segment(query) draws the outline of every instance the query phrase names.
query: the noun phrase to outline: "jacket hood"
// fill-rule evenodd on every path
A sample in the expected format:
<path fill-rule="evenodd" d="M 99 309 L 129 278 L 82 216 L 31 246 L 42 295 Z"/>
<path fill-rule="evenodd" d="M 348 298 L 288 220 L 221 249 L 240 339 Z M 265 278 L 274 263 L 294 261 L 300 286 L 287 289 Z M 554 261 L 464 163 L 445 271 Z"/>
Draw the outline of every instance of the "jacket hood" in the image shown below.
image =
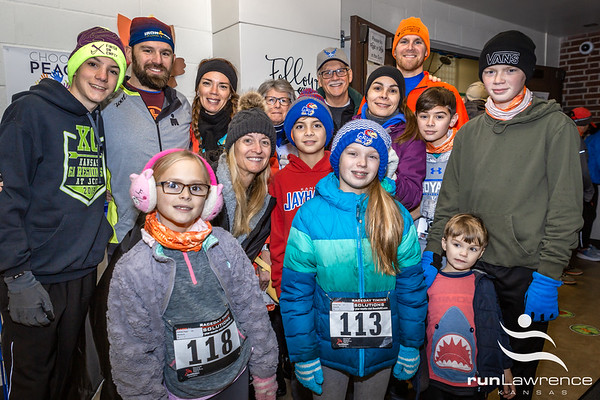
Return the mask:
<path fill-rule="evenodd" d="M 310 168 L 300 157 L 290 153 L 288 156 L 289 164 L 284 167 L 288 169 L 292 172 L 310 172 L 314 173 L 319 172 L 332 172 L 332 168 L 329 161 L 330 151 L 326 150 L 323 158 L 317 162 L 313 168 Z"/>
<path fill-rule="evenodd" d="M 29 91 L 26 91 L 18 93 L 13 96 L 13 102 L 18 101 L 19 99 L 28 95 L 34 95 L 42 98 L 56 107 L 77 116 L 84 116 L 89 113 L 86 107 L 80 102 L 59 82 L 53 79 L 46 78 L 41 80 L 39 84 L 32 86 Z"/>
<path fill-rule="evenodd" d="M 364 213 L 367 203 L 366 201 L 367 195 L 365 194 L 358 195 L 354 193 L 342 191 L 339 187 L 340 183 L 338 179 L 333 172 L 332 172 L 318 182 L 315 189 L 316 194 L 320 195 L 323 199 L 332 205 L 342 210 L 351 211 L 356 209 L 357 204 L 361 203 L 361 213 Z"/>
<path fill-rule="evenodd" d="M 549 114 L 556 112 L 561 112 L 561 108 L 558 103 L 554 100 L 545 101 L 534 96 L 531 105 L 511 119 L 505 121 L 497 120 L 486 114 L 485 115 L 488 123 L 492 123 L 492 129 L 494 133 L 499 134 L 503 133 L 508 126 L 515 124 L 528 123 L 544 117 Z"/>

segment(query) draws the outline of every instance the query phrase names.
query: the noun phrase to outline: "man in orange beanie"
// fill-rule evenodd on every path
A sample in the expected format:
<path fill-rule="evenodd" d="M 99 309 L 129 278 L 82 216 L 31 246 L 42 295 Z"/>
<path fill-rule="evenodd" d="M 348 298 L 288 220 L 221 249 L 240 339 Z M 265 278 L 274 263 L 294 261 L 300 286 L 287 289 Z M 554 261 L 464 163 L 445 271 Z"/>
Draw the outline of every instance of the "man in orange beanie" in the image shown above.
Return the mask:
<path fill-rule="evenodd" d="M 401 21 L 395 34 L 392 48 L 393 50 L 393 55 L 396 60 L 396 66 L 401 72 L 405 80 L 405 87 L 408 107 L 414 112 L 417 100 L 421 93 L 430 87 L 437 86 L 443 87 L 452 91 L 456 97 L 457 109 L 456 111 L 459 116 L 456 126 L 459 129 L 464 123 L 468 121 L 468 115 L 464 104 L 456 88 L 449 84 L 442 82 L 435 82 L 431 80 L 428 72 L 425 72 L 423 66 L 424 62 L 430 54 L 430 44 L 429 31 L 419 18 L 411 17 Z"/>

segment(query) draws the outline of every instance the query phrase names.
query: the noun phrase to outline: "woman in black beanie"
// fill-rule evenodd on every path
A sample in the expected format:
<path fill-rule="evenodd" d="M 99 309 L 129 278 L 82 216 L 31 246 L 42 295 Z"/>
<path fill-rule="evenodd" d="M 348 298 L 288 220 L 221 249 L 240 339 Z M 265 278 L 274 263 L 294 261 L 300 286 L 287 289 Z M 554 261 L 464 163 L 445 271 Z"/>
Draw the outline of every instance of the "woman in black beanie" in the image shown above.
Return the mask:
<path fill-rule="evenodd" d="M 191 134 L 199 144 L 193 149 L 199 152 L 212 163 L 217 160 L 224 147 L 225 137 L 229 123 L 237 110 L 239 97 L 237 93 L 237 71 L 230 61 L 220 58 L 203 59 L 199 66 L 195 82 L 196 94 L 192 106 L 192 113 Z"/>

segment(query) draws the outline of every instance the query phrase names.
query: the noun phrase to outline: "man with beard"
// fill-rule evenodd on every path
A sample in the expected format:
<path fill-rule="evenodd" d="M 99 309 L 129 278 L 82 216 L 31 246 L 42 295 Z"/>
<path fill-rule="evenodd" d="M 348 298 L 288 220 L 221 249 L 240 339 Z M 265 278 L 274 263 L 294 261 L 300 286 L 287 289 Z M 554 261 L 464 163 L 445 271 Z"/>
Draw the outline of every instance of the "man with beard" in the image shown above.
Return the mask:
<path fill-rule="evenodd" d="M 456 111 L 459 117 L 455 127 L 458 129 L 469 120 L 465 106 L 460 95 L 455 87 L 447 83 L 441 82 L 435 82 L 431 80 L 428 72 L 424 71 L 423 65 L 425 61 L 430 54 L 430 42 L 428 29 L 419 18 L 411 17 L 401 21 L 395 35 L 392 47 L 397 69 L 400 70 L 405 80 L 405 90 L 407 98 L 407 104 L 414 113 L 418 97 L 429 87 L 438 86 L 446 88 L 452 91 L 456 98 Z"/>
<path fill-rule="evenodd" d="M 138 215 L 129 194 L 130 174 L 142 170 L 147 160 L 160 151 L 172 148 L 188 148 L 190 143 L 189 127 L 191 120 L 191 109 L 188 101 L 182 94 L 167 86 L 175 57 L 173 34 L 170 27 L 154 17 L 137 17 L 131 21 L 129 45 L 126 49 L 127 58 L 131 63 L 132 76 L 128 77 L 117 93 L 103 108 L 107 147 L 107 162 L 110 175 L 110 192 L 112 196 L 108 209 L 108 218 L 114 229 L 114 234 L 109 245 L 109 256 L 132 228 Z"/>

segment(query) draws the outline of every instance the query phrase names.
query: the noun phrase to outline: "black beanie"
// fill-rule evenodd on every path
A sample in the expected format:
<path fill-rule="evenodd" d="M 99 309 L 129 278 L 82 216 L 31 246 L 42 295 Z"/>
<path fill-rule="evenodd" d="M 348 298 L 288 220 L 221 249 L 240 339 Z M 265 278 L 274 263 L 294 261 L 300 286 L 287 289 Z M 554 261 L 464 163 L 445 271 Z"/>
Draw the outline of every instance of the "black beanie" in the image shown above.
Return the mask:
<path fill-rule="evenodd" d="M 368 78 L 365 89 L 365 97 L 370 87 L 375 80 L 380 77 L 385 76 L 392 78 L 398 86 L 400 94 L 400 100 L 399 104 L 403 103 L 405 96 L 405 83 L 404 78 L 401 72 L 395 67 L 385 65 L 378 68 L 371 73 Z"/>
<path fill-rule="evenodd" d="M 490 66 L 497 65 L 513 65 L 522 70 L 525 74 L 527 81 L 532 77 L 536 65 L 535 45 L 531 38 L 519 31 L 512 30 L 499 33 L 487 42 L 484 46 L 479 58 L 479 77 L 482 78 L 482 74 L 484 69 Z"/>
<path fill-rule="evenodd" d="M 235 142 L 243 136 L 249 133 L 262 133 L 270 139 L 271 145 L 271 151 L 270 155 L 273 156 L 275 152 L 276 140 L 276 132 L 273 123 L 264 110 L 264 101 L 262 96 L 255 92 L 249 92 L 240 97 L 240 106 L 241 110 L 236 113 L 229 124 L 225 145 L 227 153 Z"/>
<path fill-rule="evenodd" d="M 234 68 L 228 63 L 222 59 L 214 58 L 207 61 L 199 65 L 196 77 L 195 84 L 195 90 L 197 90 L 199 84 L 202 77 L 208 72 L 214 71 L 219 72 L 223 74 L 227 77 L 232 88 L 232 92 L 237 92 L 237 74 Z"/>

